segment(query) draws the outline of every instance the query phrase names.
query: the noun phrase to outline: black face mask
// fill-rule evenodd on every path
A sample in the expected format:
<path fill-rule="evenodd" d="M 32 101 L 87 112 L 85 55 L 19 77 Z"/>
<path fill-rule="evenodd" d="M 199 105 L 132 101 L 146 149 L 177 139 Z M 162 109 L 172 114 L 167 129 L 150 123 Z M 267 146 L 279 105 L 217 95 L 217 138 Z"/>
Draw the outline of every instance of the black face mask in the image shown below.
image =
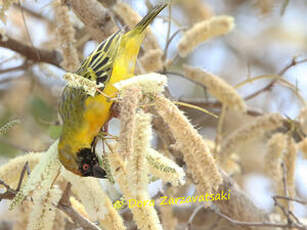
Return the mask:
<path fill-rule="evenodd" d="M 82 148 L 78 153 L 79 165 L 79 169 L 82 175 L 83 176 L 87 177 L 88 176 L 99 178 L 106 178 L 106 174 L 105 170 L 100 167 L 99 164 L 98 159 L 94 151 L 91 150 L 93 149 L 87 148 Z"/>

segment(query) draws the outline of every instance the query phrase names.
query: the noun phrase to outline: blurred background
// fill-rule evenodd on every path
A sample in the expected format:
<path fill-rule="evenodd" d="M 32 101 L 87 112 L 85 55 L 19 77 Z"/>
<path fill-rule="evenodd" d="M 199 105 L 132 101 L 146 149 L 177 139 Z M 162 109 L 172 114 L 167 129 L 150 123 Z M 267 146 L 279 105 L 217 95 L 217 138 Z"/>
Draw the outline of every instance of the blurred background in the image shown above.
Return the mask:
<path fill-rule="evenodd" d="M 198 21 L 204 20 L 214 15 L 229 15 L 235 18 L 235 28 L 228 34 L 205 42 L 184 59 L 178 58 L 171 67 L 172 72 L 181 73 L 182 63 L 203 68 L 222 78 L 230 84 L 235 85 L 249 78 L 264 75 L 278 74 L 294 60 L 299 61 L 307 58 L 307 0 L 204 0 L 173 0 L 171 34 L 183 27 L 189 27 Z M 62 77 L 66 70 L 47 63 L 37 63 L 27 60 L 21 55 L 9 49 L 0 47 L 0 127 L 8 121 L 16 119 L 22 121 L 4 135 L 0 135 L 0 164 L 6 163 L 9 159 L 29 151 L 43 151 L 60 136 L 61 128 L 57 112 L 57 104 L 65 83 Z M 297 118 L 307 98 L 307 61 L 291 67 L 283 74 L 283 78 L 294 85 L 296 89 L 292 90 L 279 83 L 247 101 L 250 115 L 244 115 L 231 111 L 227 112 L 223 133 L 227 135 L 245 123 L 255 119 L 260 113 L 277 112 L 293 119 Z M 6 35 L 28 45 L 48 49 L 59 49 L 56 33 L 57 25 L 54 19 L 54 9 L 50 0 L 31 1 L 25 0 L 15 3 L 1 15 L 0 26 L 2 37 Z M 273 209 L 272 190 L 272 181 L 263 174 L 263 155 L 265 151 L 263 142 L 259 142 L 241 148 L 242 172 L 236 179 L 252 198 L 257 206 L 268 211 Z M 212 105 L 213 100 L 204 88 L 178 75 L 169 74 L 169 92 L 177 100 L 197 102 L 205 108 L 219 114 L 221 109 Z M 76 42 L 80 60 L 88 55 L 98 44 L 87 32 L 78 17 L 71 11 L 70 16 L 76 31 Z M 186 114 L 204 137 L 214 141 L 216 133 L 217 121 L 198 111 L 185 109 Z M 296 174 L 297 196 L 303 200 L 307 200 L 307 162 L 299 152 L 297 163 Z M 164 10 L 151 27 L 162 49 L 165 47 L 168 28 L 168 10 Z M 268 84 L 272 79 L 262 79 L 246 85 L 238 90 L 241 96 L 245 98 Z M 125 1 L 143 17 L 149 8 L 156 1 Z M 172 59 L 177 53 L 177 45 L 183 33 L 179 33 L 169 45 L 168 59 Z M 295 213 L 300 217 L 307 217 L 306 206 L 295 204 Z M 111 124 L 111 133 L 118 133 L 118 123 L 115 119 Z M 5 5 L 7 1 L 0 1 L 0 7 Z"/>

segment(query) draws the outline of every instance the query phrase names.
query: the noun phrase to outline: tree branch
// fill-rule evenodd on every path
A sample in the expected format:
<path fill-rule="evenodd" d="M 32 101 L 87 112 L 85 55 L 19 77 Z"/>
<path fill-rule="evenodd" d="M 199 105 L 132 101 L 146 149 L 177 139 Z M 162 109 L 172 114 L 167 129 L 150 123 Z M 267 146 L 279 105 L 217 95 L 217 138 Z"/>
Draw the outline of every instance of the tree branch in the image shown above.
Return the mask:
<path fill-rule="evenodd" d="M 35 47 L 24 44 L 21 42 L 12 38 L 8 37 L 8 39 L 4 39 L 2 35 L 0 33 L 0 47 L 6 48 L 14 51 L 17 52 L 22 55 L 29 60 L 31 60 L 35 62 L 43 62 L 55 65 L 56 66 L 60 67 L 60 63 L 62 62 L 62 56 L 58 51 L 54 50 L 51 51 L 46 49 L 35 48 Z"/>
<path fill-rule="evenodd" d="M 218 209 L 223 211 L 223 214 L 228 216 L 239 221 L 249 222 L 250 221 L 256 221 L 263 222 L 268 220 L 267 213 L 260 209 L 256 207 L 252 200 L 241 190 L 234 180 L 227 175 L 224 171 L 220 170 L 220 172 L 223 178 L 223 181 L 218 190 L 217 193 L 230 193 L 230 199 L 226 200 L 219 200 L 213 201 L 218 208 Z M 164 131 L 162 137 L 161 134 L 163 132 L 157 132 L 158 136 L 165 142 L 166 146 L 171 146 L 175 144 L 174 139 L 172 135 L 168 129 L 166 124 L 163 124 L 163 120 L 154 118 L 153 125 L 154 129 L 159 130 L 161 126 Z M 174 156 L 176 158 L 176 162 L 181 166 L 185 164 L 182 159 L 183 154 L 177 149 L 178 153 L 171 152 Z M 170 136 L 165 139 L 165 132 Z M 191 222 L 197 213 L 194 213 L 194 217 L 191 217 Z M 253 229 L 248 227 L 247 227 L 244 229 Z M 187 173 L 187 177 L 191 178 Z M 183 162 L 179 164 L 178 162 Z M 189 225 L 186 227 L 190 227 Z"/>
<path fill-rule="evenodd" d="M 58 208 L 68 215 L 74 222 L 84 229 L 89 230 L 101 230 L 100 228 L 93 223 L 88 220 L 82 216 L 74 209 L 72 207 L 69 199 L 71 191 L 71 183 L 68 183 L 64 192 L 61 199 L 58 204 L 57 207 Z"/>
<path fill-rule="evenodd" d="M 263 222 L 267 220 L 267 214 L 262 210 L 256 207 L 252 200 L 242 191 L 232 178 L 229 177 L 224 171 L 220 170 L 220 172 L 223 178 L 223 182 L 220 186 L 217 192 L 221 194 L 221 193 L 230 192 L 230 199 L 226 200 L 218 200 L 214 201 L 214 203 L 218 209 L 218 210 L 222 210 L 223 214 L 233 219 L 244 222 L 256 221 Z M 244 229 L 250 229 L 249 227 Z"/>
<path fill-rule="evenodd" d="M 243 99 L 248 100 L 249 100 L 253 98 L 266 91 L 269 91 L 279 79 L 291 68 L 299 64 L 307 62 L 307 59 L 305 59 L 298 61 L 297 62 L 296 57 L 294 57 L 291 62 L 280 71 L 277 75 L 278 75 L 281 77 L 279 78 L 276 78 L 273 80 L 268 84 L 262 88 L 253 93 Z"/>
<path fill-rule="evenodd" d="M 283 224 L 264 222 L 247 222 L 235 220 L 225 215 L 217 210 L 214 210 L 215 213 L 219 216 L 227 220 L 233 224 L 235 225 L 239 225 L 251 227 L 266 227 L 283 228 L 294 228 L 303 230 L 307 230 L 305 226 L 301 226 L 297 224 L 293 223 L 294 224 Z"/>

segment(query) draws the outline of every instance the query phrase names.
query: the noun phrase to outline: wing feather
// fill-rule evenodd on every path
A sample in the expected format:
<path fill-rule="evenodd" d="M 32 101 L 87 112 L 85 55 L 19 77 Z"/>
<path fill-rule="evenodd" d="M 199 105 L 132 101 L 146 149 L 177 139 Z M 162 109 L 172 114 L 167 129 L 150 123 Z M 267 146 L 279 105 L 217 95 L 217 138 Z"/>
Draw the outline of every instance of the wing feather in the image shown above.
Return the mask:
<path fill-rule="evenodd" d="M 113 62 L 116 55 L 122 34 L 122 32 L 118 31 L 98 45 L 98 47 L 85 59 L 76 73 L 77 74 L 82 76 L 88 79 L 96 81 L 98 83 L 106 83 L 110 78 L 112 71 Z"/>

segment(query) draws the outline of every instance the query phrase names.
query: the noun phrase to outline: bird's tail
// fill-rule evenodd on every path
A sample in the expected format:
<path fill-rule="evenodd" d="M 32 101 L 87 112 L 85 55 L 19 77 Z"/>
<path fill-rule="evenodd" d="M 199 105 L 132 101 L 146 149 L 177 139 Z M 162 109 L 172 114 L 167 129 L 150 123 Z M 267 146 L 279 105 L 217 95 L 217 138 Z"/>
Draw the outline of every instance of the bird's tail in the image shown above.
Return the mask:
<path fill-rule="evenodd" d="M 165 2 L 164 4 L 160 4 L 154 7 L 135 27 L 135 28 L 125 34 L 121 37 L 120 44 L 114 61 L 112 74 L 108 85 L 111 85 L 121 80 L 127 79 L 133 76 L 134 74 L 135 65 L 138 53 L 143 40 L 145 36 L 145 29 L 153 20 L 167 5 Z M 104 90 L 108 91 L 109 86 Z"/>
<path fill-rule="evenodd" d="M 166 3 L 160 3 L 160 4 L 155 6 L 154 8 L 149 11 L 147 15 L 145 15 L 139 23 L 135 26 L 134 30 L 140 31 L 141 32 L 145 30 L 146 28 L 153 20 L 168 4 Z"/>

